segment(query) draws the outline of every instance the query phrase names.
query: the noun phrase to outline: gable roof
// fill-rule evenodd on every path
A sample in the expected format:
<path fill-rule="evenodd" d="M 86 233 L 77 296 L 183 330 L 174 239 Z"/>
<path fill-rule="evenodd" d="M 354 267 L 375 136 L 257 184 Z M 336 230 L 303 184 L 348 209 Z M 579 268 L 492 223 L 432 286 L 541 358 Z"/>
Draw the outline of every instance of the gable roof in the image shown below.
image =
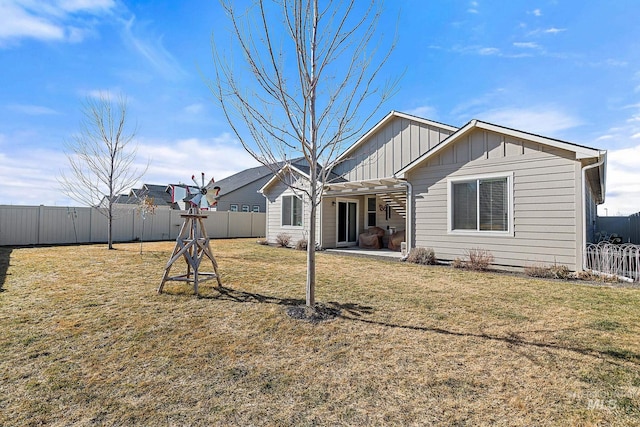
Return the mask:
<path fill-rule="evenodd" d="M 141 189 L 132 189 L 130 192 L 126 201 L 117 201 L 117 203 L 135 204 L 139 204 L 142 198 L 146 196 L 153 199 L 156 206 L 162 206 L 166 205 L 175 208 L 175 203 L 173 202 L 171 194 L 167 192 L 167 186 L 163 185 L 147 184 L 143 184 Z"/>
<path fill-rule="evenodd" d="M 481 129 L 495 132 L 511 136 L 518 139 L 524 139 L 576 153 L 576 160 L 592 158 L 600 158 L 605 152 L 600 150 L 556 139 L 505 127 L 474 119 L 458 130 L 440 143 L 400 170 L 394 175 L 398 178 L 404 178 L 405 174 L 424 162 L 428 159 L 476 129 Z"/>
<path fill-rule="evenodd" d="M 458 131 L 457 127 L 452 126 L 419 117 L 404 113 L 392 110 L 381 120 L 368 131 L 353 144 L 344 151 L 336 160 L 336 164 L 343 160 L 347 156 L 357 148 L 365 143 L 371 135 L 375 134 L 380 129 L 386 125 L 395 118 L 402 118 L 430 126 L 436 127 L 453 132 Z"/>
<path fill-rule="evenodd" d="M 269 166 L 262 165 L 244 170 L 220 180 L 216 181 L 216 185 L 220 186 L 221 190 L 220 191 L 219 196 L 223 196 L 263 178 L 273 175 L 273 170 L 277 168 L 279 171 L 286 162 L 282 161 Z M 303 158 L 297 158 L 290 161 L 294 164 L 305 159 Z"/>
<path fill-rule="evenodd" d="M 265 185 L 258 190 L 259 193 L 264 194 L 264 191 L 269 187 L 275 182 L 280 180 L 280 176 L 285 173 L 286 170 L 296 173 L 305 178 L 309 180 L 310 179 L 309 166 L 295 165 L 291 163 L 286 163 L 277 173 L 273 174 L 273 176 L 270 180 L 265 183 Z"/>

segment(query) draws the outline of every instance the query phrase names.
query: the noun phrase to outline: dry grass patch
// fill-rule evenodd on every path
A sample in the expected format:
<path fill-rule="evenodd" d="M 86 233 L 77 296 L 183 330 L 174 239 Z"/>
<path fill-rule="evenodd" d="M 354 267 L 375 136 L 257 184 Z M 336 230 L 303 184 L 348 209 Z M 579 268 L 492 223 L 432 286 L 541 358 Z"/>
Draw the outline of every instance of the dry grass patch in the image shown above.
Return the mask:
<path fill-rule="evenodd" d="M 304 302 L 305 252 L 257 245 L 253 239 L 213 241 L 224 287 L 216 290 L 214 280 L 201 285 L 201 298 L 192 297 L 190 287 L 169 281 L 162 296 L 154 293 L 174 243 L 146 243 L 141 256 L 138 244 L 116 245 L 117 251 L 107 251 L 103 245 L 9 250 L 0 248 L 0 395 L 0 425 L 354 425 L 469 424 L 533 425 L 548 424 L 589 425 L 603 424 L 632 425 L 640 418 L 640 290 L 627 288 L 599 287 L 553 281 L 318 253 L 317 300 L 341 314 L 333 321 L 314 323 L 298 321 L 287 316 L 286 307 Z"/>

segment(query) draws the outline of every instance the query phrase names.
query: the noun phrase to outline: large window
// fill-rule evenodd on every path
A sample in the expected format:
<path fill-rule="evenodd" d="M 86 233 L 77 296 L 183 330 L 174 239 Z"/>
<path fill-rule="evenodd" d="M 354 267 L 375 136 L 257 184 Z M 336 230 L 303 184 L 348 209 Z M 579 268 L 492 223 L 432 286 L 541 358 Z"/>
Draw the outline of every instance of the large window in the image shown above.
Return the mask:
<path fill-rule="evenodd" d="M 510 176 L 493 176 L 481 178 L 456 180 L 450 181 L 450 231 L 479 231 L 508 232 L 510 228 L 511 205 L 510 198 Z"/>
<path fill-rule="evenodd" d="M 292 195 L 282 196 L 282 226 L 302 226 L 302 202 L 301 198 Z"/>

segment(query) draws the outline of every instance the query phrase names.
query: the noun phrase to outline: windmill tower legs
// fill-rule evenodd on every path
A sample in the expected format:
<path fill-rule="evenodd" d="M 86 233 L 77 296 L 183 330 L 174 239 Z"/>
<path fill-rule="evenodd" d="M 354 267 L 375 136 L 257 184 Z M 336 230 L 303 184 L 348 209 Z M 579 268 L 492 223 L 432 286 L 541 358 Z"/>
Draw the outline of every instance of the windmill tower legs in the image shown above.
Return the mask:
<path fill-rule="evenodd" d="M 157 291 L 161 295 L 164 286 L 167 281 L 180 281 L 193 283 L 195 295 L 199 295 L 199 283 L 216 278 L 219 287 L 222 285 L 218 272 L 217 264 L 210 247 L 210 239 L 207 234 L 203 222 L 206 215 L 200 213 L 200 209 L 192 207 L 186 214 L 181 215 L 184 219 L 171 256 L 165 267 L 165 270 L 160 285 Z M 170 272 L 173 264 L 181 258 L 185 259 L 186 265 L 186 274 L 170 276 Z M 202 261 L 206 258 L 212 262 L 213 272 L 202 272 L 200 269 Z"/>

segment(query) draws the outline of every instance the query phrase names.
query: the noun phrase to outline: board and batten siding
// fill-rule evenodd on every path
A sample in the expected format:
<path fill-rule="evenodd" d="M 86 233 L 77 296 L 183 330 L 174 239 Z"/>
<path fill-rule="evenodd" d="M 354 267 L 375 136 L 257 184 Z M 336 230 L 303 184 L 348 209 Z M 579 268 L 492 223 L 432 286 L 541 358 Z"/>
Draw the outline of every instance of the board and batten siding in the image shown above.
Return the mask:
<path fill-rule="evenodd" d="M 337 165 L 332 171 L 338 175 L 349 181 L 358 181 L 391 177 L 396 172 L 410 163 L 431 149 L 453 133 L 453 131 L 435 126 L 429 125 L 405 118 L 396 117 L 386 125 L 371 136 L 345 157 L 344 161 Z"/>
<path fill-rule="evenodd" d="M 300 194 L 303 202 L 303 227 L 282 226 L 282 196 L 295 194 L 287 185 L 280 181 L 276 181 L 266 189 L 265 194 L 266 200 L 267 218 L 266 233 L 267 241 L 271 244 L 277 244 L 277 237 L 280 233 L 284 233 L 290 236 L 290 246 L 295 246 L 299 240 L 308 239 L 309 221 L 311 208 L 311 204 L 308 198 L 304 195 Z M 321 217 L 320 214 L 320 209 L 316 209 L 316 237 L 319 242 Z"/>
<path fill-rule="evenodd" d="M 407 173 L 407 178 L 413 185 L 413 215 L 414 220 L 413 237 L 414 246 L 433 248 L 438 258 L 445 260 L 465 257 L 467 250 L 477 248 L 489 250 L 495 257 L 494 264 L 523 267 L 535 264 L 563 264 L 572 269 L 576 268 L 582 242 L 581 232 L 582 222 L 580 216 L 581 209 L 580 162 L 574 159 L 574 153 L 484 130 L 476 130 L 428 160 L 421 166 Z M 447 231 L 448 210 L 447 187 L 449 178 L 482 176 L 495 173 L 503 173 L 512 175 L 513 203 L 513 235 L 454 234 Z"/>

